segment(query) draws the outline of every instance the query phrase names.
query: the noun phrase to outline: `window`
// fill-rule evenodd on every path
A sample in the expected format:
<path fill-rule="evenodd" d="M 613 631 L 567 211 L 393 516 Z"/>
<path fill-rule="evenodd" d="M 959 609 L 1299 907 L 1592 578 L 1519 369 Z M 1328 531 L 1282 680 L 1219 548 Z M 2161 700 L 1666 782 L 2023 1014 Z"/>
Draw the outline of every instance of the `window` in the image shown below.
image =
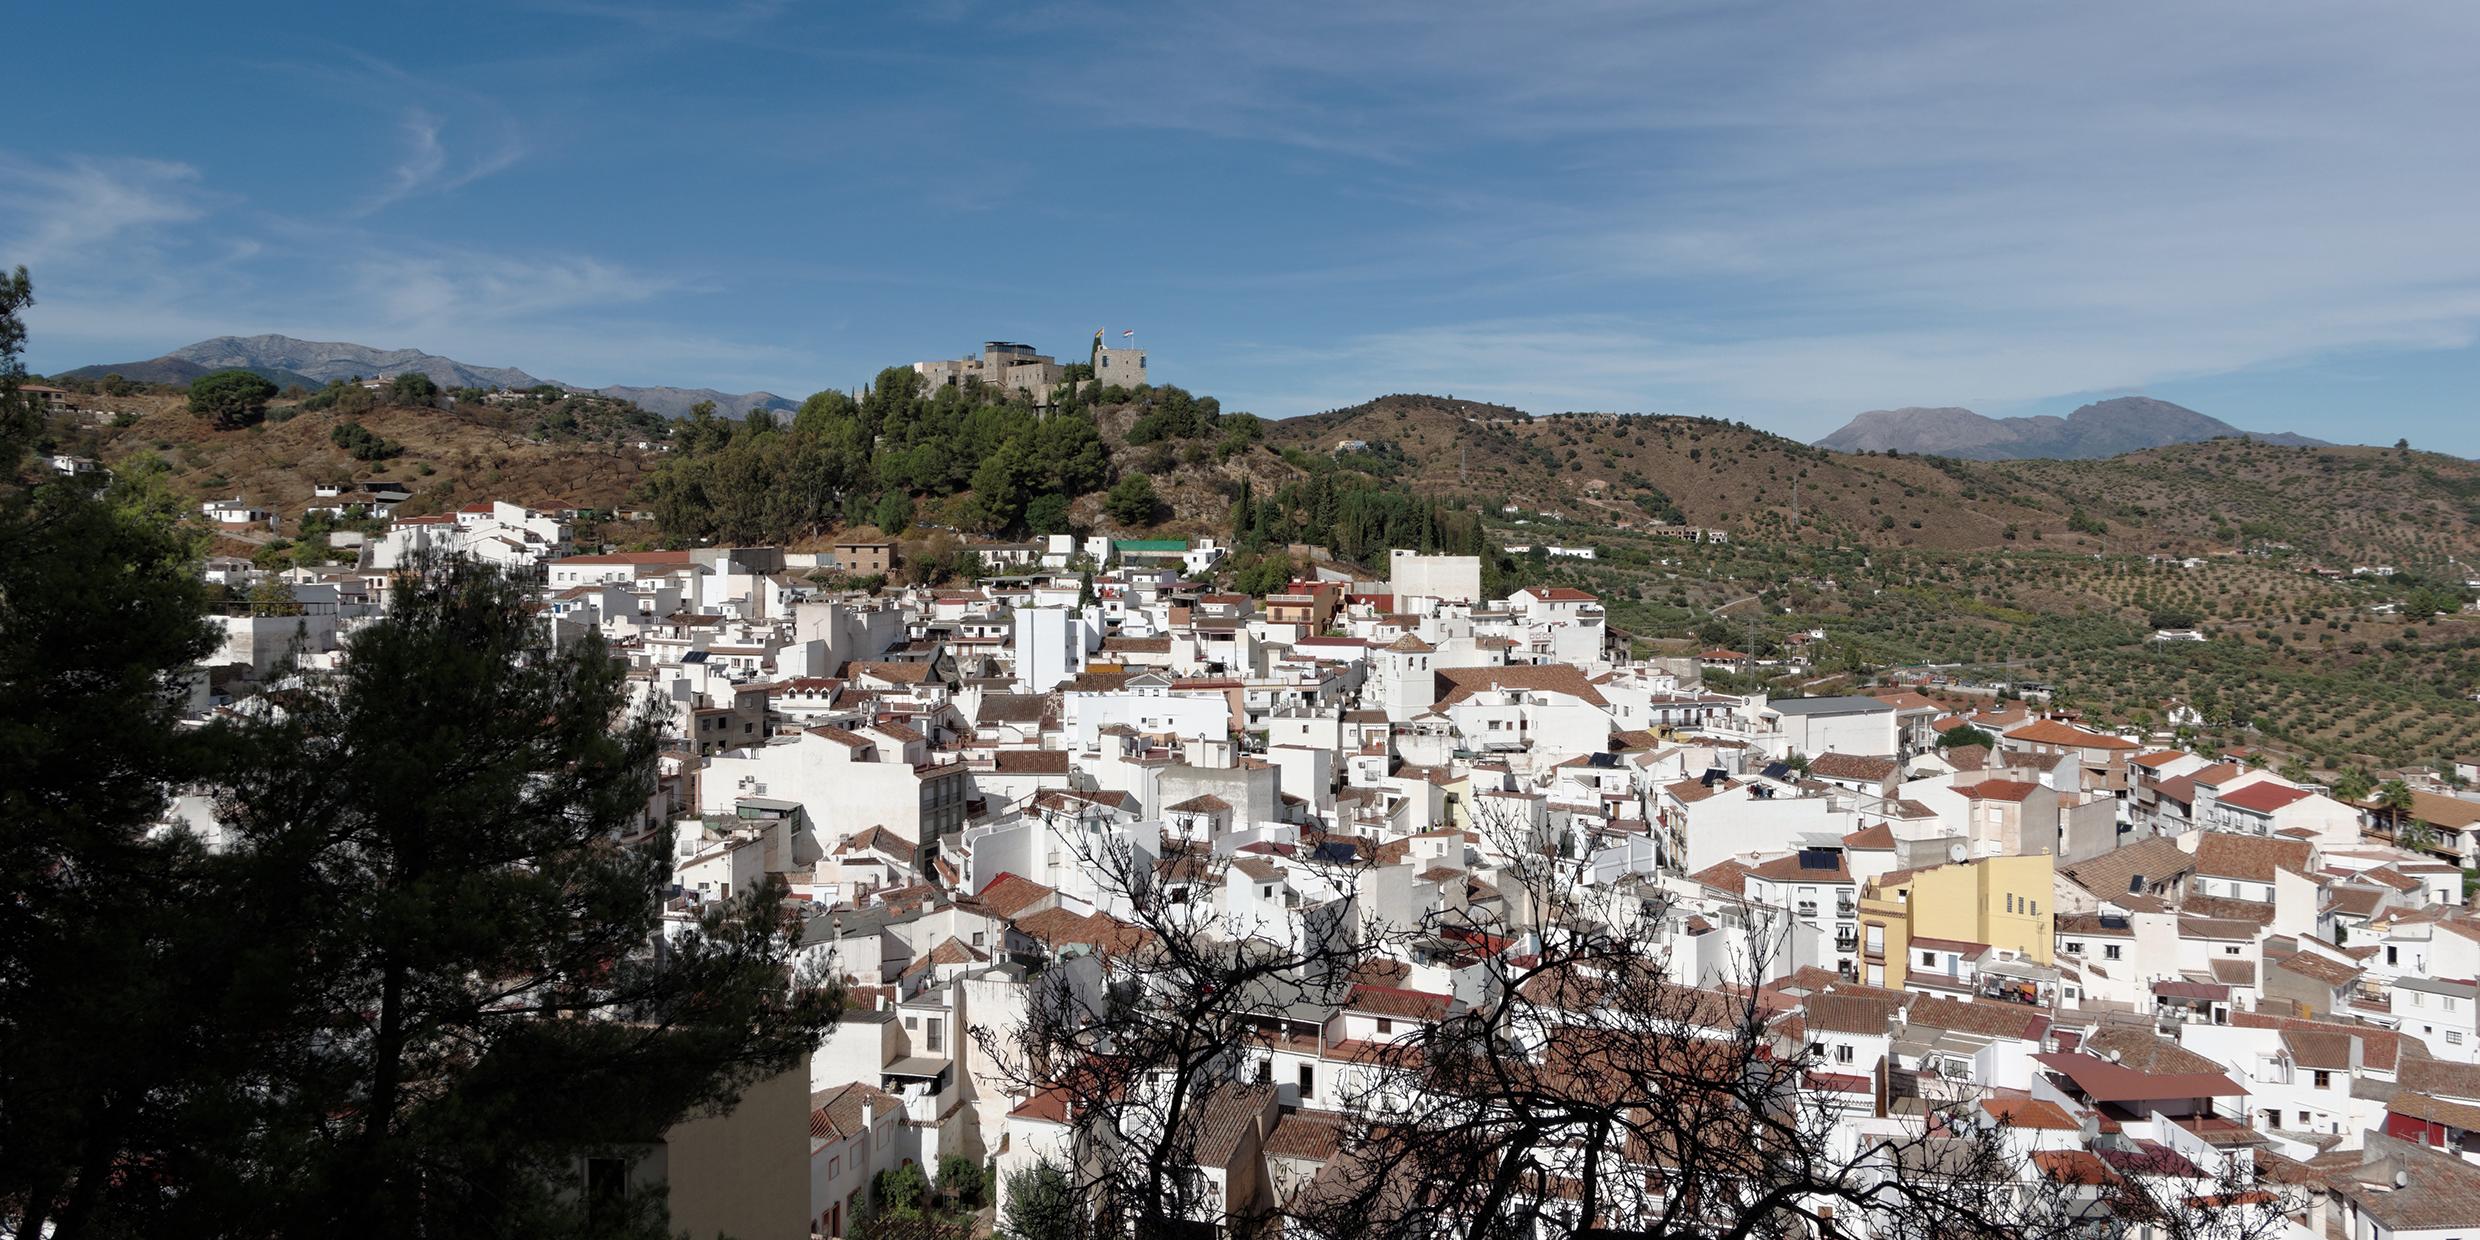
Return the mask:
<path fill-rule="evenodd" d="M 2423 1007 L 2425 1004 L 2425 993 L 2414 990 L 2411 994 L 2411 1006 L 2416 1007 Z"/>
<path fill-rule="evenodd" d="M 2394 945 L 2388 945 L 2385 949 L 2386 963 L 2390 966 L 2399 965 L 2399 948 Z"/>
<path fill-rule="evenodd" d="M 2236 945 L 2224 946 L 2223 951 L 2226 956 L 2236 956 L 2241 954 L 2241 948 Z"/>
<path fill-rule="evenodd" d="M 944 1022 L 934 1018 L 929 1024 L 926 1031 L 926 1049 L 933 1054 L 942 1052 Z"/>
<path fill-rule="evenodd" d="M 2304 1110 L 2297 1112 L 2298 1124 L 2302 1130 L 2306 1130 L 2312 1121 L 2310 1112 Z"/>
<path fill-rule="evenodd" d="M 1921 967 L 1928 968 L 1935 967 L 1937 963 L 1936 953 L 1929 951 L 1924 951 L 1919 954 Z"/>
<path fill-rule="evenodd" d="M 1854 1048 L 1848 1043 L 1837 1044 L 1835 1051 L 1835 1060 L 1841 1064 L 1851 1064 L 1855 1058 Z"/>
<path fill-rule="evenodd" d="M 627 1186 L 627 1160 L 614 1157 L 593 1157 L 586 1160 L 585 1173 L 587 1203 L 591 1215 L 610 1219 L 625 1201 Z"/>
<path fill-rule="evenodd" d="M 2027 903 L 2027 914 L 2031 916 L 2038 916 L 2038 900 L 2029 900 Z"/>
<path fill-rule="evenodd" d="M 2007 909 L 2007 913 L 2012 914 L 2017 913 L 2017 897 L 2012 892 L 2006 895 Z"/>
<path fill-rule="evenodd" d="M 2073 955 L 2082 955 L 2085 951 L 2085 946 L 2083 942 L 2070 940 L 2062 943 L 2062 949 L 2065 953 Z"/>
<path fill-rule="evenodd" d="M 1376 1031 L 1381 1034 L 1388 1034 L 1392 1032 L 1392 1021 L 1388 1018 L 1381 1017 L 1376 1020 Z"/>
<path fill-rule="evenodd" d="M 2445 1035 L 2445 1039 L 2449 1045 L 2461 1045 L 2464 1040 L 2463 1032 L 2456 1030 L 2448 1030 Z"/>
<path fill-rule="evenodd" d="M 1884 926 L 1870 923 L 1865 929 L 1866 950 L 1872 954 L 1882 955 L 1884 950 Z"/>
<path fill-rule="evenodd" d="M 1258 1060 L 1255 1075 L 1255 1081 L 1260 1084 L 1271 1083 L 1271 1057 Z"/>
<path fill-rule="evenodd" d="M 2122 946 L 2118 944 L 2105 944 L 2103 951 L 2104 959 L 2113 961 L 2121 959 L 2122 953 Z"/>
<path fill-rule="evenodd" d="M 1300 1096 L 1305 1099 L 1315 1098 L 1315 1068 L 1313 1064 L 1304 1063 L 1298 1066 L 1298 1085 Z"/>

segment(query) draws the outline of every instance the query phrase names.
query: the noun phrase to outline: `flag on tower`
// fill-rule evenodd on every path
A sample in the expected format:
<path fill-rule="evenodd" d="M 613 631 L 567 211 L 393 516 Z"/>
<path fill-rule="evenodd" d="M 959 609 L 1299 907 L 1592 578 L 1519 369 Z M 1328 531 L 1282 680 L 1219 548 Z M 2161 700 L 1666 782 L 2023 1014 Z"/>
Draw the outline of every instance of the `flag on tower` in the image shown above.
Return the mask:
<path fill-rule="evenodd" d="M 1134 333 L 1132 329 L 1122 331 L 1122 337 L 1133 337 Z"/>

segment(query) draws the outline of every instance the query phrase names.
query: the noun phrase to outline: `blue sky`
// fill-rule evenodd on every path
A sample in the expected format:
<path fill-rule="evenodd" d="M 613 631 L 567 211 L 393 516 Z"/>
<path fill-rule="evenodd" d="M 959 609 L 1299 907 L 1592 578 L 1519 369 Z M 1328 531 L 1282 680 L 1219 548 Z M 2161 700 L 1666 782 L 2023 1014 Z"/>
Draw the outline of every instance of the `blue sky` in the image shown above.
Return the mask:
<path fill-rule="evenodd" d="M 427 350 L 565 380 L 807 392 L 1003 337 L 1073 355 L 1096 326 L 1137 329 L 1158 377 L 1278 417 L 1401 391 L 1452 393 L 1531 408 L 1706 413 L 1814 439 L 1864 408 L 1957 404 L 1995 415 L 2065 411 L 2101 395 L 2147 392 L 2253 428 L 2480 453 L 2479 4 L 1604 4 L 686 5 L 523 1 L 488 5 L 36 5 L 11 23 L 18 59 L 0 132 L 0 260 L 35 272 L 34 368 L 145 358 L 209 335 L 269 332 Z"/>

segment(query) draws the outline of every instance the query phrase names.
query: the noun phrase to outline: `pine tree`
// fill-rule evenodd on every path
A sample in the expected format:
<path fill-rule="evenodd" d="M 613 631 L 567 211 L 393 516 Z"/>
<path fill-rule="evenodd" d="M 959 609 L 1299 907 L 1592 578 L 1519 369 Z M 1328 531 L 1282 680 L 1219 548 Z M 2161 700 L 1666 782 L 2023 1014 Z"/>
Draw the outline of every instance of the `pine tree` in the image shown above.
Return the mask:
<path fill-rule="evenodd" d="M 343 670 L 309 679 L 280 717 L 253 727 L 226 790 L 227 817 L 254 872 L 248 903 L 264 918 L 268 967 L 285 962 L 284 1001 L 301 1015 L 254 1081 L 262 1112 L 233 1172 L 276 1232 L 370 1235 L 500 1234 L 549 1226 L 566 1208 L 556 1187 L 579 1152 L 646 1141 L 692 1110 L 731 1100 L 744 1085 L 798 1062 L 834 1019 L 836 995 L 790 975 L 798 928 L 783 914 L 780 880 L 714 907 L 686 934 L 660 934 L 669 852 L 649 810 L 658 721 L 631 711 L 626 665 L 595 637 L 555 646 L 520 584 L 481 564 L 437 559 L 399 583 L 388 617 L 354 637 Z"/>

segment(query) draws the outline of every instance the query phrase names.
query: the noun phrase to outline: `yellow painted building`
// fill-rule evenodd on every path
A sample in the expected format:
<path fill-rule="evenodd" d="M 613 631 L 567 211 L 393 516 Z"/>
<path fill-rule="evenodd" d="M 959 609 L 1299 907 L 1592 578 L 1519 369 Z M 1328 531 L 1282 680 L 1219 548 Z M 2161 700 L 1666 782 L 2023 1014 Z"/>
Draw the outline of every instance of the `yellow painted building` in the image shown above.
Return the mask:
<path fill-rule="evenodd" d="M 1901 990 L 1919 972 L 1925 988 L 1952 989 L 1959 957 L 1970 958 L 1975 948 L 1986 947 L 2044 967 L 2051 964 L 2054 941 L 2054 858 L 2044 855 L 1995 857 L 1887 874 L 1871 882 L 1860 896 L 1863 982 Z"/>

